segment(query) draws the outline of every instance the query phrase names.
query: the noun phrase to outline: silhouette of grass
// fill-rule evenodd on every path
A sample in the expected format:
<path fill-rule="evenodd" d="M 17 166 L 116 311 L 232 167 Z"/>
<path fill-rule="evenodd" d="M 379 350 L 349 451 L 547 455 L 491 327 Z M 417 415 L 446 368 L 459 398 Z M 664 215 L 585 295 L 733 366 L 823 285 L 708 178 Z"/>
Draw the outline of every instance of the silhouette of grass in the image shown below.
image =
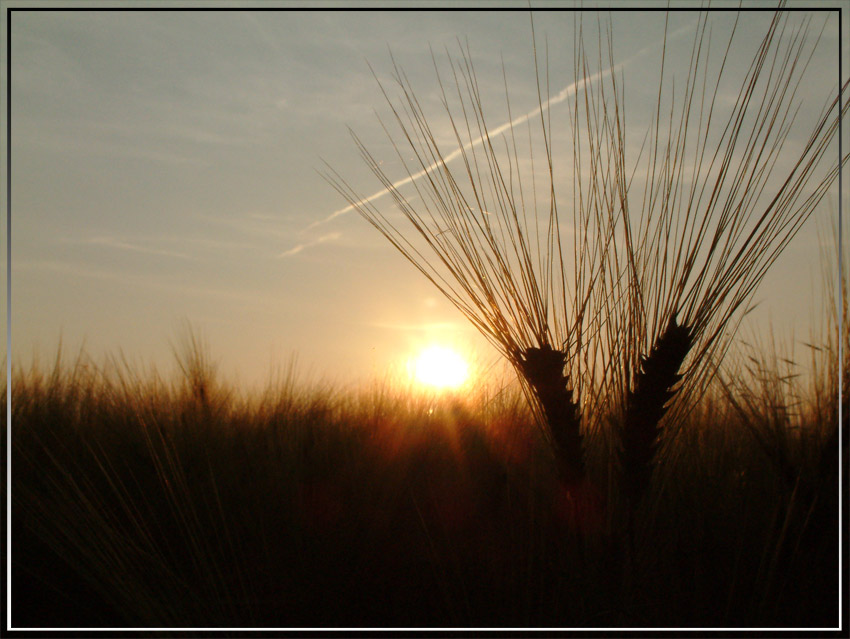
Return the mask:
<path fill-rule="evenodd" d="M 776 451 L 762 446 L 772 405 L 751 404 L 744 415 L 720 388 L 705 395 L 667 444 L 675 452 L 649 487 L 641 508 L 634 510 L 634 543 L 627 563 L 617 540 L 623 532 L 609 506 L 623 500 L 614 481 L 607 495 L 582 494 L 563 481 L 518 387 L 497 392 L 480 383 L 475 396 L 421 396 L 384 385 L 343 393 L 320 383 L 302 386 L 292 365 L 259 394 L 246 396 L 213 377 L 202 380 L 212 411 L 199 411 L 192 378 L 164 379 L 151 370 L 143 376 L 118 359 L 97 365 L 82 353 L 68 363 L 58 357 L 49 369 L 15 367 L 12 383 L 12 623 L 24 627 L 365 627 L 830 626 L 837 616 L 837 481 L 778 481 Z M 816 411 L 801 408 L 794 419 L 807 436 L 789 437 L 784 445 L 795 476 L 818 478 L 818 452 L 829 426 Z M 604 438 L 587 439 L 590 476 L 608 472 L 592 461 L 606 456 Z M 207 355 L 197 351 L 192 356 L 205 372 L 214 370 Z"/>
<path fill-rule="evenodd" d="M 816 40 L 810 16 L 791 24 L 788 12 L 777 11 L 727 114 L 715 103 L 734 32 L 715 76 L 708 71 L 710 17 L 699 17 L 685 89 L 674 96 L 660 73 L 657 110 L 639 158 L 626 157 L 623 78 L 591 71 L 580 25 L 575 31 L 575 92 L 569 104 L 573 157 L 572 255 L 563 249 L 547 74 L 535 58 L 539 130 L 529 134 L 530 162 L 542 163 L 548 175 L 541 200 L 523 172 L 506 78 L 507 129 L 501 137 L 488 128 L 469 48 L 449 63 L 450 83 L 438 74 L 439 91 L 463 168 L 453 172 L 405 75 L 393 64 L 403 105 L 390 107 L 401 137 L 391 138 L 415 195 L 405 196 L 355 136 L 362 154 L 411 226 L 403 231 L 334 173 L 328 177 L 345 197 L 503 353 L 517 371 L 522 390 L 497 393 L 482 387 L 470 396 L 428 397 L 380 386 L 348 394 L 323 385 L 301 386 L 292 366 L 257 396 L 242 395 L 219 380 L 200 339 L 189 331 L 175 349 L 182 378 L 140 374 L 121 359 L 97 365 L 85 356 L 12 372 L 12 621 L 15 626 L 353 627 L 832 626 L 838 618 L 836 445 L 840 379 L 834 366 L 816 365 L 812 390 L 794 389 L 774 349 L 723 363 L 754 289 L 830 188 L 840 168 L 826 155 L 848 102 L 829 103 L 788 167 L 776 169 L 792 130 L 798 87 Z M 613 69 L 611 29 L 598 40 L 598 68 Z M 811 349 L 835 361 L 846 332 Z M 637 166 L 646 168 L 643 190 L 632 186 Z"/>

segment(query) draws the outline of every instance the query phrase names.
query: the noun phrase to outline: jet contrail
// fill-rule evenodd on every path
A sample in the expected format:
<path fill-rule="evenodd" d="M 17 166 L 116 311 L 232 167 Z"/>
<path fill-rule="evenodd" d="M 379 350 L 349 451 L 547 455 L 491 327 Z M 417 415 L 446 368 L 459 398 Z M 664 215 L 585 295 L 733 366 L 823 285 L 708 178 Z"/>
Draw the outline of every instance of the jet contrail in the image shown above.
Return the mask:
<path fill-rule="evenodd" d="M 511 121 L 505 123 L 488 132 L 491 138 L 511 128 L 527 122 L 531 118 L 574 95 L 580 90 L 584 90 L 592 84 L 626 67 L 645 55 L 651 50 L 659 46 L 659 41 L 645 47 L 623 62 L 615 65 L 569 85 L 543 104 L 520 116 Z M 391 189 L 397 189 L 418 179 L 434 171 L 460 156 L 466 151 L 483 143 L 488 137 L 480 136 L 447 155 L 440 161 L 435 162 L 426 168 L 393 183 Z M 355 209 L 355 205 L 348 205 L 335 211 L 323 219 L 312 223 L 305 228 L 304 233 L 316 227 L 327 223 Z M 359 203 L 369 203 L 390 193 L 391 188 L 385 188 L 363 199 Z M 694 24 L 688 24 L 678 29 L 669 36 L 668 41 L 676 39 L 686 32 L 693 30 Z M 286 254 L 291 254 L 288 250 Z"/>
<path fill-rule="evenodd" d="M 626 63 L 622 63 L 603 71 L 598 72 L 587 78 L 569 85 L 541 106 L 539 105 L 528 113 L 524 114 L 489 131 L 489 138 L 494 137 L 511 128 L 527 122 L 531 118 L 574 95 L 580 88 L 582 89 L 621 68 Z M 465 152 L 483 143 L 488 137 L 480 136 L 443 157 L 442 161 L 435 162 L 426 168 L 393 183 L 392 188 L 397 189 L 418 179 L 432 172 L 455 159 Z M 355 209 L 354 205 L 349 205 L 332 213 L 324 219 L 312 223 L 305 228 L 305 232 L 328 222 Z M 385 188 L 361 200 L 360 203 L 369 203 L 389 193 L 391 189 Z"/>

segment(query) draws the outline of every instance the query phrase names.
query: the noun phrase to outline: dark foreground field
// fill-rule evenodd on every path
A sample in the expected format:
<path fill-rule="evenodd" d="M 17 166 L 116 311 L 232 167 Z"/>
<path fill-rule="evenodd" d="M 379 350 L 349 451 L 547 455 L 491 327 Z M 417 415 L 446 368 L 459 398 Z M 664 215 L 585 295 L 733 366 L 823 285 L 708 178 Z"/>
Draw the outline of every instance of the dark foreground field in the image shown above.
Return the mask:
<path fill-rule="evenodd" d="M 589 481 L 570 488 L 561 483 L 519 391 L 479 391 L 475 396 L 431 399 L 379 386 L 370 391 L 343 393 L 316 385 L 305 388 L 290 374 L 283 374 L 263 395 L 245 398 L 221 385 L 198 351 L 183 356 L 185 378 L 167 383 L 152 373 L 136 376 L 124 365 L 96 366 L 86 358 L 12 374 L 12 624 L 16 627 L 130 626 L 135 627 L 712 627 L 835 627 L 838 617 L 838 483 L 835 392 L 823 387 L 792 403 L 778 368 L 742 390 L 709 393 L 667 444 L 649 492 L 631 515 L 618 497 L 611 431 L 586 435 Z"/>

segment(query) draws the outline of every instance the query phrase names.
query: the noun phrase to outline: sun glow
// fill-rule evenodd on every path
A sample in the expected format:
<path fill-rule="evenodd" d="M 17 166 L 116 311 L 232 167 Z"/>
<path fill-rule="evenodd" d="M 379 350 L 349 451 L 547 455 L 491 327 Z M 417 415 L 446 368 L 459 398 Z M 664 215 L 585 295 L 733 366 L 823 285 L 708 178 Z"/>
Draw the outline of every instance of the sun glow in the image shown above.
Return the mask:
<path fill-rule="evenodd" d="M 456 352 L 452 349 L 440 346 L 430 346 L 421 352 L 413 362 L 412 371 L 414 379 L 421 384 L 437 388 L 448 389 L 457 388 L 464 384 L 469 377 L 469 367 L 466 361 Z"/>

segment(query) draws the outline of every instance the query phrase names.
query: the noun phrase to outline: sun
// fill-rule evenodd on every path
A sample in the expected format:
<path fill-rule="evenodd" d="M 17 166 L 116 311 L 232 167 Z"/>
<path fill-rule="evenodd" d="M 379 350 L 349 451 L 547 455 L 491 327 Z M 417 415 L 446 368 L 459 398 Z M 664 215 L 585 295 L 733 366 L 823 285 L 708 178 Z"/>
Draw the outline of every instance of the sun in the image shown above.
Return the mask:
<path fill-rule="evenodd" d="M 469 377 L 469 367 L 466 361 L 456 352 L 452 349 L 440 346 L 431 346 L 421 351 L 413 363 L 413 376 L 416 381 L 424 385 L 442 389 L 451 389 L 460 387 Z"/>

